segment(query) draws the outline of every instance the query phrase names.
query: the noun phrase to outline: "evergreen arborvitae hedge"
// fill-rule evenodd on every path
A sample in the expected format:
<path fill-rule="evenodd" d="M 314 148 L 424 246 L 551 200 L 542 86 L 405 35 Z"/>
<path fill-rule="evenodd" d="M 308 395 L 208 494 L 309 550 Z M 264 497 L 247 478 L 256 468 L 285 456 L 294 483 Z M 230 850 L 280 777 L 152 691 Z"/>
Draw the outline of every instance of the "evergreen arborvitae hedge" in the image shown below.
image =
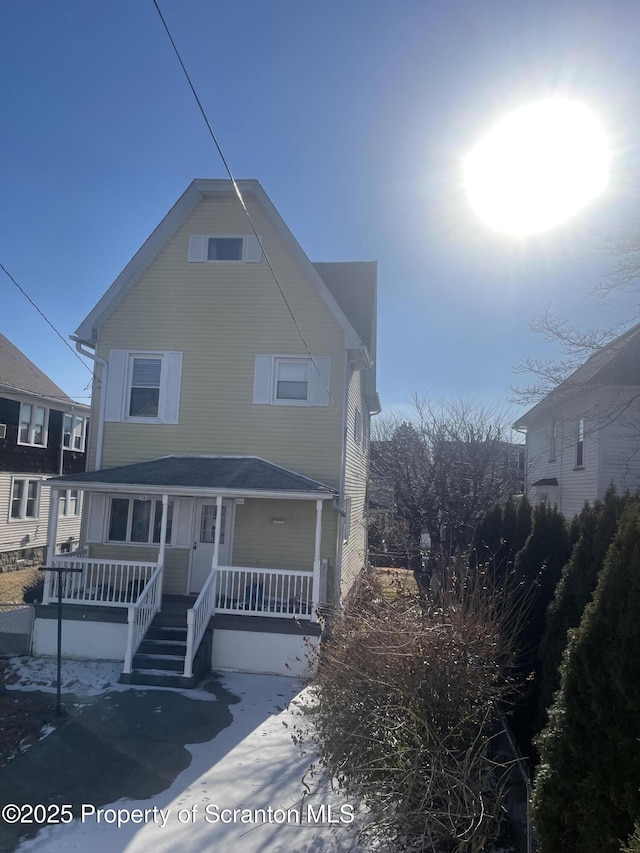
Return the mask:
<path fill-rule="evenodd" d="M 534 507 L 531 533 L 516 557 L 512 580 L 515 600 L 527 614 L 517 639 L 519 656 L 518 661 L 518 674 L 522 680 L 527 679 L 527 685 L 515 707 L 512 720 L 512 728 L 521 751 L 535 760 L 535 754 L 532 741 L 537 730 L 536 723 L 540 692 L 540 665 L 538 650 L 543 631 L 546 610 L 552 598 L 563 567 L 569 558 L 571 551 L 569 532 L 564 518 L 556 509 L 545 504 Z"/>
<path fill-rule="evenodd" d="M 538 721 L 538 731 L 547 723 L 546 710 L 550 707 L 554 694 L 560 686 L 560 675 L 559 670 L 569 630 L 578 626 L 584 610 L 592 596 L 608 550 L 615 535 L 621 515 L 629 500 L 629 495 L 618 496 L 612 486 L 602 501 L 598 501 L 592 506 L 587 504 L 577 518 L 578 539 L 569 561 L 564 567 L 552 601 L 547 610 L 545 626 L 538 654 L 541 663 L 540 706 Z"/>
<path fill-rule="evenodd" d="M 541 758 L 534 794 L 534 816 L 542 853 L 619 853 L 622 842 L 631 836 L 640 807 L 640 501 L 636 499 L 627 507 L 607 556 L 592 600 L 586 607 L 579 627 L 571 631 L 561 670 L 561 686 L 549 714 L 549 724 L 538 740 Z"/>
<path fill-rule="evenodd" d="M 517 501 L 510 496 L 504 504 L 497 504 L 487 511 L 479 522 L 474 535 L 472 550 L 469 562 L 473 568 L 479 565 L 487 567 L 494 587 L 503 587 L 512 571 L 516 555 L 522 548 L 531 531 L 532 508 L 525 495 Z"/>

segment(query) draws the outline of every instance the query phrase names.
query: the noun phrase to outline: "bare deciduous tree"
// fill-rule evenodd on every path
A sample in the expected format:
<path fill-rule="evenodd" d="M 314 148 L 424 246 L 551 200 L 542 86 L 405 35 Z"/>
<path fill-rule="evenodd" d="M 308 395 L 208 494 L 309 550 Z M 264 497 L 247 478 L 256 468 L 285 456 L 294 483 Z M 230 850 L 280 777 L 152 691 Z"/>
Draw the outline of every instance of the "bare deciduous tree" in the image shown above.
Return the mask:
<path fill-rule="evenodd" d="M 372 447 L 372 492 L 386 492 L 391 502 L 389 515 L 406 537 L 405 546 L 415 569 L 424 545 L 424 534 L 429 533 L 432 550 L 440 556 L 449 557 L 458 550 L 467 548 L 479 518 L 493 504 L 522 489 L 523 472 L 521 450 L 512 442 L 513 436 L 506 414 L 462 401 L 436 407 L 414 394 L 411 417 L 392 415 L 376 420 Z"/>
<path fill-rule="evenodd" d="M 531 380 L 527 385 L 511 386 L 511 400 L 517 404 L 530 405 L 540 400 L 565 379 L 591 355 L 610 342 L 628 328 L 640 321 L 640 304 L 629 315 L 626 321 L 606 328 L 584 329 L 553 313 L 550 307 L 531 323 L 532 330 L 546 342 L 560 345 L 560 357 L 556 359 L 537 359 L 525 357 L 513 367 L 516 374 L 529 376 Z M 635 293 L 640 290 L 640 222 L 628 228 L 626 232 L 616 238 L 602 240 L 597 251 L 611 260 L 609 272 L 588 291 L 590 296 L 604 300 L 609 300 L 621 294 Z"/>

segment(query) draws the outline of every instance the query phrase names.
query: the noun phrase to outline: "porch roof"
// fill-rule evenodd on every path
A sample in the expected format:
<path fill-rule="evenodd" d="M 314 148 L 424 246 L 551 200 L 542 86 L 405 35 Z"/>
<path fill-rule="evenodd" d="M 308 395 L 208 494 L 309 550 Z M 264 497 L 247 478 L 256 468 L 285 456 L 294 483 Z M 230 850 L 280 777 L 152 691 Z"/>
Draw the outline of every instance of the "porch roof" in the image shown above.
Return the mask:
<path fill-rule="evenodd" d="M 169 492 L 173 494 L 211 494 L 308 499 L 331 499 L 338 493 L 324 484 L 254 456 L 173 456 L 107 469 L 51 478 L 48 482 L 52 487 L 75 487 L 90 491 L 144 491 L 156 493 Z"/>

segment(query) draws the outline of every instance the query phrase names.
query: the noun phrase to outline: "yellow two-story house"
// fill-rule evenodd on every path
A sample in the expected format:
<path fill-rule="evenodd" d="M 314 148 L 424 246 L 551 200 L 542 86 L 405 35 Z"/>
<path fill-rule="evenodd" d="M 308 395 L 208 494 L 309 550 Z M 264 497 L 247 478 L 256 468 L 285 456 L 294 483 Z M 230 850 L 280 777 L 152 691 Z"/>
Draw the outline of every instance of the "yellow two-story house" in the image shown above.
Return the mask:
<path fill-rule="evenodd" d="M 366 495 L 370 416 L 380 410 L 375 379 L 376 335 L 376 263 L 311 263 L 258 182 L 222 180 L 194 180 L 75 332 L 76 348 L 95 362 L 88 471 L 51 482 L 52 488 L 82 489 L 85 495 L 81 548 L 67 559 L 49 557 L 51 569 L 33 632 L 35 653 L 53 653 L 55 603 L 60 596 L 64 612 L 63 650 L 66 655 L 123 660 L 123 679 L 153 684 L 165 667 L 181 685 L 194 682 L 194 661 L 213 668 L 266 672 L 293 672 L 303 637 L 318 637 L 318 613 L 341 603 L 364 565 L 366 554 Z"/>

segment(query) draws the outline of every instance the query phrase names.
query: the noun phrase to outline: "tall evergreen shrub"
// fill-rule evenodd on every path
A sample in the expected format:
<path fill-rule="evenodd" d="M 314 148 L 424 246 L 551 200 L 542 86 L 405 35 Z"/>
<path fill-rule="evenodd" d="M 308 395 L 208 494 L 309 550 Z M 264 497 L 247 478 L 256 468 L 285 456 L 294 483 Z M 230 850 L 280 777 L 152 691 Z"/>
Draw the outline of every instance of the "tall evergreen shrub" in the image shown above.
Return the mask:
<path fill-rule="evenodd" d="M 593 506 L 587 504 L 577 518 L 578 540 L 572 552 L 570 560 L 564 567 L 552 601 L 547 610 L 545 627 L 540 645 L 539 656 L 541 667 L 541 689 L 538 728 L 542 728 L 546 723 L 546 711 L 560 685 L 559 670 L 569 630 L 578 626 L 584 610 L 592 596 L 607 552 L 615 535 L 621 515 L 629 500 L 628 494 L 619 497 L 612 486 L 601 501 L 596 501 Z"/>
<path fill-rule="evenodd" d="M 549 724 L 538 740 L 541 758 L 534 794 L 534 817 L 539 836 L 541 853 L 618 853 L 622 843 L 634 831 L 634 820 L 640 813 L 640 503 L 635 498 L 625 510 L 616 536 L 609 550 L 592 601 L 587 605 L 578 629 L 571 630 L 561 669 L 561 686 L 549 714 Z"/>

